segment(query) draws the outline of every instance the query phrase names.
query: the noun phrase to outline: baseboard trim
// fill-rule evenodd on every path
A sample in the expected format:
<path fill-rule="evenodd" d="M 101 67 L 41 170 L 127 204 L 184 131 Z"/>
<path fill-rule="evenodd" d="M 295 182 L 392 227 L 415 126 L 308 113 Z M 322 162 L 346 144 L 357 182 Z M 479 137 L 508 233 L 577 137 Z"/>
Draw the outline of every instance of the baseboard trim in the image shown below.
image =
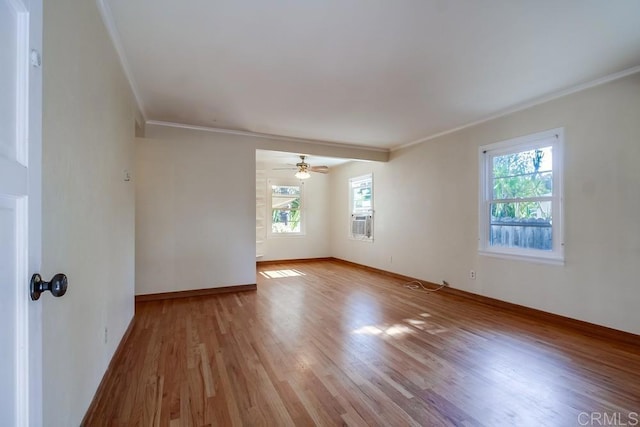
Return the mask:
<path fill-rule="evenodd" d="M 455 288 L 447 287 L 441 289 L 448 294 L 474 300 L 479 303 L 519 314 L 530 318 L 555 324 L 575 331 L 587 336 L 608 340 L 636 347 L 640 347 L 640 336 L 632 333 L 615 329 L 600 325 L 529 307 L 520 305 L 473 293 Z"/>
<path fill-rule="evenodd" d="M 420 279 L 415 278 L 384 270 L 353 262 L 337 258 L 333 258 L 330 260 L 336 261 L 343 264 L 362 269 L 387 276 L 407 281 L 419 281 L 424 283 L 428 285 L 432 285 L 436 287 L 441 286 L 431 282 Z"/>
<path fill-rule="evenodd" d="M 91 419 L 91 415 L 96 411 L 99 397 L 106 393 L 106 384 L 110 383 L 116 366 L 124 356 L 124 352 L 125 344 L 132 332 L 135 322 L 135 314 L 134 314 L 114 353 L 90 404 L 81 422 L 80 426 L 88 426 Z"/>
<path fill-rule="evenodd" d="M 314 262 L 327 261 L 331 261 L 335 259 L 331 257 L 323 257 L 319 258 L 312 258 L 296 259 L 276 260 L 256 261 L 256 266 L 263 266 L 279 264 L 303 263 Z"/>
<path fill-rule="evenodd" d="M 449 295 L 470 299 L 482 304 L 501 309 L 527 317 L 538 320 L 547 322 L 573 330 L 587 336 L 608 340 L 636 347 L 640 346 L 640 335 L 635 334 L 580 320 L 504 301 L 459 289 L 448 286 L 442 288 L 441 291 Z M 332 258 L 337 262 L 410 282 L 416 280 L 421 282 L 429 286 L 438 287 L 441 285 L 432 282 L 395 273 L 337 258 Z"/>
<path fill-rule="evenodd" d="M 181 298 L 196 297 L 223 294 L 236 292 L 253 291 L 257 289 L 257 284 L 247 284 L 245 285 L 239 285 L 222 287 L 180 291 L 161 293 L 137 295 L 135 297 L 135 303 L 161 300 Z"/>

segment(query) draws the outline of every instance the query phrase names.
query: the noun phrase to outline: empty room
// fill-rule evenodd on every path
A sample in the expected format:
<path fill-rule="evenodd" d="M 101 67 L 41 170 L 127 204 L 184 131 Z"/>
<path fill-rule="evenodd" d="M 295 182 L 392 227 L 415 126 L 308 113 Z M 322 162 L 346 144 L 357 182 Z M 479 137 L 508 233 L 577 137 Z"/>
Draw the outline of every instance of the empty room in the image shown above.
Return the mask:
<path fill-rule="evenodd" d="M 0 425 L 7 426 L 629 426 L 640 425 L 640 2 L 633 0 L 230 1 L 0 0 L 0 252 L 2 299 L 0 303 Z"/>

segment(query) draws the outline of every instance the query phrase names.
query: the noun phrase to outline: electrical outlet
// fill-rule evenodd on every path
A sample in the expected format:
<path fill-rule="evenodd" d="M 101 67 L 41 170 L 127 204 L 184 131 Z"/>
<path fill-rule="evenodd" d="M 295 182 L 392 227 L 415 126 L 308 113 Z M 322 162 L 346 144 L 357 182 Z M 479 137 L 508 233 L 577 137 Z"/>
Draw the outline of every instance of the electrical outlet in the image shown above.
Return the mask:
<path fill-rule="evenodd" d="M 390 256 L 390 264 L 394 263 L 393 262 L 393 256 Z"/>
<path fill-rule="evenodd" d="M 476 278 L 476 274 L 475 270 L 470 270 L 469 274 L 469 278 L 473 280 L 477 279 Z"/>
<path fill-rule="evenodd" d="M 104 343 L 106 344 L 108 341 L 108 329 L 106 326 L 104 329 Z"/>

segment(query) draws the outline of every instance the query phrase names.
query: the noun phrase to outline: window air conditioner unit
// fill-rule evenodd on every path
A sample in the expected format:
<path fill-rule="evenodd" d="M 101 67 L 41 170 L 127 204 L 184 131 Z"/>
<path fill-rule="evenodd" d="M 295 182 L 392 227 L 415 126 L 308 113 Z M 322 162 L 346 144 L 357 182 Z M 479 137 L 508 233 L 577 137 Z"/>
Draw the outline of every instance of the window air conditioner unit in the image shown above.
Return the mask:
<path fill-rule="evenodd" d="M 351 233 L 354 238 L 372 238 L 372 214 L 351 214 Z"/>

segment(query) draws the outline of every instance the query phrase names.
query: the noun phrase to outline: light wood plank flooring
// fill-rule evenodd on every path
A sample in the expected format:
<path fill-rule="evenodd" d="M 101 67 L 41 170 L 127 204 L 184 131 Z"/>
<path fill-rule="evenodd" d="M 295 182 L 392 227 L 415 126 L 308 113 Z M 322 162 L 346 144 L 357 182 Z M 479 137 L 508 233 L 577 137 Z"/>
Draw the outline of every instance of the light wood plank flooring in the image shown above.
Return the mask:
<path fill-rule="evenodd" d="M 594 413 L 606 413 L 633 422 L 634 413 L 640 413 L 640 347 L 589 337 L 560 325 L 548 324 L 454 295 L 411 291 L 402 287 L 403 281 L 332 261 L 261 266 L 258 272 L 258 291 L 212 296 L 137 303 L 135 324 L 112 374 L 86 418 L 88 426 L 221 426 L 244 425 L 281 426 L 294 425 L 405 426 L 474 425 L 561 426 L 582 425 Z"/>

